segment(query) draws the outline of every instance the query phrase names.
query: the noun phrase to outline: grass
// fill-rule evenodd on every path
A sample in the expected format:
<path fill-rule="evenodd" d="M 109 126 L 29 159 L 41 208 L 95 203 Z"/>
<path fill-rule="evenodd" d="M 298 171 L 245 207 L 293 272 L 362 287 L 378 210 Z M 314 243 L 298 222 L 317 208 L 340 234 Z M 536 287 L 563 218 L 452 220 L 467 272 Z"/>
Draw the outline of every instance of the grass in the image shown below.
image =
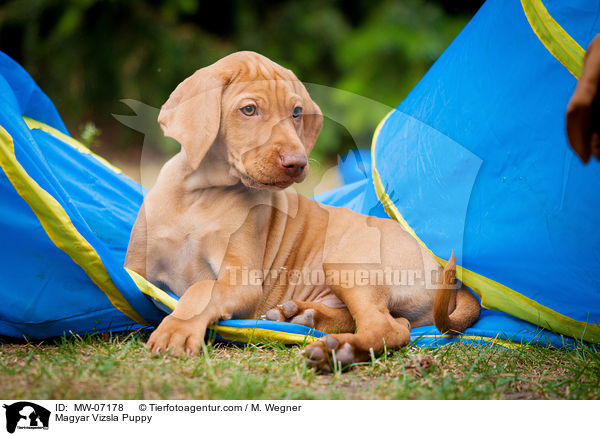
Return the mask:
<path fill-rule="evenodd" d="M 138 332 L 126 335 L 95 335 L 58 340 L 44 343 L 5 344 L 0 347 L 0 397 L 14 399 L 562 399 L 600 399 L 600 352 L 584 346 L 573 350 L 546 348 L 532 345 L 516 349 L 471 345 L 459 343 L 430 349 L 410 347 L 383 355 L 342 374 L 319 375 L 306 366 L 296 347 L 250 345 L 245 348 L 222 344 L 209 344 L 200 356 L 180 358 L 151 354 L 144 345 L 147 336 Z"/>

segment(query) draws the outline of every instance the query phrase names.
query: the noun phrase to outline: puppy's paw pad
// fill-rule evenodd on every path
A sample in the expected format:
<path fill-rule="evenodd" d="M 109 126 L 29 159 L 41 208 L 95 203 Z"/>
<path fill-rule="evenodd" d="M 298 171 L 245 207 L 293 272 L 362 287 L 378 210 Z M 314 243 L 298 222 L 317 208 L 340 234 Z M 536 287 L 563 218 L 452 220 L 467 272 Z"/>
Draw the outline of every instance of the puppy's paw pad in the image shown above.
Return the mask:
<path fill-rule="evenodd" d="M 285 319 L 282 313 L 277 307 L 266 312 L 265 317 L 265 319 L 272 321 L 285 321 Z"/>
<path fill-rule="evenodd" d="M 342 367 L 352 364 L 354 361 L 354 353 L 352 347 L 349 343 L 344 343 L 336 352 L 336 360 L 341 363 Z"/>
<path fill-rule="evenodd" d="M 308 346 L 302 353 L 305 359 L 308 366 L 314 368 L 319 372 L 323 373 L 327 373 L 331 372 L 330 368 L 327 361 L 327 353 L 319 346 Z"/>
<path fill-rule="evenodd" d="M 304 356 L 307 360 L 307 365 L 314 368 L 321 373 L 330 373 L 334 369 L 347 369 L 355 360 L 355 354 L 352 345 L 346 341 L 341 343 L 338 339 L 331 335 L 327 335 L 307 346 L 303 353 Z"/>
<path fill-rule="evenodd" d="M 309 361 L 316 362 L 322 361 L 325 357 L 325 353 L 320 348 L 316 347 L 309 347 L 304 353 L 304 355 Z"/>
<path fill-rule="evenodd" d="M 293 301 L 288 301 L 268 311 L 261 318 L 272 321 L 282 321 L 302 325 L 313 328 L 315 324 L 315 310 L 310 308 L 308 309 L 301 310 L 299 304 Z"/>
<path fill-rule="evenodd" d="M 297 314 L 299 309 L 298 304 L 293 301 L 287 301 L 281 305 L 281 310 L 285 318 L 290 318 L 293 316 Z"/>
<path fill-rule="evenodd" d="M 315 324 L 314 322 L 315 314 L 314 309 L 307 309 L 300 314 L 292 318 L 289 322 L 296 324 L 302 325 L 308 327 L 313 328 Z"/>
<path fill-rule="evenodd" d="M 320 339 L 324 344 L 327 349 L 334 350 L 339 346 L 339 342 L 335 337 L 328 335 Z"/>

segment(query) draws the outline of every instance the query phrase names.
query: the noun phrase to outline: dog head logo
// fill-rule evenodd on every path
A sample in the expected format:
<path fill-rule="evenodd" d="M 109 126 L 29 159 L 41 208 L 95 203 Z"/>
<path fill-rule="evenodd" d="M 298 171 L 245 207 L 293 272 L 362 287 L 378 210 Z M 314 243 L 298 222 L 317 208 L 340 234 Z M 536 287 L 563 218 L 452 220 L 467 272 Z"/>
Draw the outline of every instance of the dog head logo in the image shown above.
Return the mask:
<path fill-rule="evenodd" d="M 23 429 L 48 429 L 49 421 L 51 412 L 43 407 L 33 403 L 24 401 L 2 406 L 6 409 L 6 428 L 9 433 L 14 433 L 16 428 Z"/>

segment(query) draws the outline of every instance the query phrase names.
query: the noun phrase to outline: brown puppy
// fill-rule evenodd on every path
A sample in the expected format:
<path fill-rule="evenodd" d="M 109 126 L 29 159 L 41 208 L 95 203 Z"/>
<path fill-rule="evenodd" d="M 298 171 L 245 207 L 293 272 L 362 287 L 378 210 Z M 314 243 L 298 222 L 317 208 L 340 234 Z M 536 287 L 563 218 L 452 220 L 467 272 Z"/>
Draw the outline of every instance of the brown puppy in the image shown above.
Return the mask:
<path fill-rule="evenodd" d="M 168 287 L 181 298 L 174 312 L 163 320 L 147 342 L 154 352 L 169 351 L 174 354 L 198 353 L 208 324 L 222 319 L 266 317 L 270 319 L 294 322 L 337 333 L 309 345 L 305 354 L 310 365 L 329 371 L 333 355 L 343 365 L 368 359 L 371 349 L 375 352 L 405 346 L 410 340 L 409 328 L 434 323 L 444 331 L 460 331 L 476 321 L 481 307 L 468 289 L 453 287 L 453 260 L 446 266 L 445 289 L 438 291 L 434 278 L 442 276 L 442 267 L 395 221 L 360 215 L 343 208 L 325 206 L 282 189 L 304 179 L 308 170 L 308 156 L 322 127 L 322 113 L 293 73 L 256 53 L 240 51 L 196 72 L 178 86 L 161 110 L 159 121 L 166 135 L 180 141 L 183 150 L 164 165 L 154 188 L 147 195 L 131 235 L 125 265 L 157 284 Z"/>

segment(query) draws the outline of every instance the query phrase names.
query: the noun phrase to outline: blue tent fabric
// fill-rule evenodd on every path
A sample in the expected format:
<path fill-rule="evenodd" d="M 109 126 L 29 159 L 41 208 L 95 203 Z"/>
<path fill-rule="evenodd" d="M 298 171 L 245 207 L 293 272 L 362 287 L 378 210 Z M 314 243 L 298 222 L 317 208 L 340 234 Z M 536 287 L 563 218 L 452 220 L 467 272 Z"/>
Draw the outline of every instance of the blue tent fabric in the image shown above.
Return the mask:
<path fill-rule="evenodd" d="M 395 218 L 400 220 L 441 260 L 448 259 L 453 250 L 461 267 L 458 275 L 482 297 L 483 306 L 504 311 L 566 335 L 595 342 L 600 341 L 600 236 L 597 230 L 600 219 L 600 193 L 597 188 L 600 177 L 600 166 L 596 161 L 585 167 L 567 146 L 563 114 L 577 79 L 566 62 L 532 28 L 537 18 L 526 15 L 525 8 L 536 1 L 512 2 L 489 0 L 408 96 L 382 123 L 373 143 L 373 168 L 379 180 L 374 180 Z M 580 0 L 568 2 L 543 1 L 549 16 L 568 33 L 579 47 L 585 47 L 600 30 L 600 4 L 594 1 Z M 496 330 L 504 331 L 501 323 Z"/>
<path fill-rule="evenodd" d="M 428 248 L 440 258 L 447 259 L 453 249 L 464 271 L 472 271 L 516 292 L 511 301 L 489 301 L 489 306 L 546 323 L 556 331 L 596 341 L 600 339 L 600 237 L 597 229 L 600 218 L 600 193 L 597 189 L 600 167 L 596 161 L 585 167 L 568 147 L 565 133 L 564 112 L 577 78 L 537 38 L 520 3 L 490 0 L 480 11 L 410 94 L 384 122 L 376 139 L 374 163 L 386 191 L 404 219 Z M 600 30 L 600 4 L 594 1 L 578 0 L 571 2 L 545 1 L 548 12 L 584 48 Z M 472 285 L 482 296 L 485 305 L 493 290 Z M 489 29 L 511 29 L 502 32 Z"/>
<path fill-rule="evenodd" d="M 515 1 L 489 0 L 405 100 L 382 122 L 373 140 L 371 155 L 360 150 L 340 161 L 340 173 L 346 185 L 316 197 L 323 203 L 348 207 L 362 214 L 395 218 L 443 262 L 455 250 L 462 280 L 479 294 L 485 307 L 480 320 L 458 337 L 445 337 L 431 325 L 412 330 L 412 337 L 420 345 L 434 345 L 457 340 L 504 344 L 536 342 L 558 346 L 574 344 L 567 336 L 600 343 L 600 236 L 595 230 L 600 217 L 598 185 L 600 167 L 596 162 L 584 168 L 569 150 L 565 139 L 563 113 L 575 84 L 579 51 L 568 48 L 585 46 L 599 29 L 600 5 L 590 0 L 568 2 L 529 0 Z M 5 253 L 0 264 L 0 335 L 38 339 L 66 334 L 129 330 L 158 323 L 177 301 L 123 268 L 129 235 L 144 195 L 143 188 L 74 142 L 51 101 L 20 66 L 0 52 L 0 195 L 3 204 L 0 228 Z M 230 320 L 213 328 L 222 339 L 240 342 L 254 336 L 296 343 L 321 334 L 295 325 L 253 320 Z M 555 45 L 552 38 L 564 38 L 570 34 L 574 41 Z"/>
<path fill-rule="evenodd" d="M 122 266 L 131 228 L 143 199 L 142 189 L 137 183 L 107 167 L 90 154 L 82 153 L 43 130 L 29 128 L 23 117 L 31 117 L 46 124 L 64 134 L 68 133 L 53 104 L 21 67 L 4 54 L 0 52 L 0 126 L 6 131 L 13 143 L 16 160 L 37 184 L 56 199 L 67 213 L 74 227 L 96 250 L 114 282 L 130 305 L 150 323 L 156 323 L 164 316 L 138 288 Z M 4 246 L 4 254 L 0 263 L 0 290 L 3 303 L 0 308 L 0 335 L 35 339 L 62 335 L 69 332 L 81 333 L 138 328 L 138 324 L 115 308 L 106 295 L 72 259 L 52 242 L 29 204 L 25 202 L 7 176 L 7 169 L 3 168 L 0 178 L 0 195 L 2 202 L 0 233 Z"/>
<path fill-rule="evenodd" d="M 541 345 L 550 345 L 556 347 L 575 346 L 577 341 L 505 313 L 483 308 L 479 320 L 471 327 L 466 329 L 461 336 L 454 336 L 442 335 L 435 326 L 425 326 L 411 329 L 411 340 L 415 345 L 424 346 L 436 346 L 454 342 L 491 343 L 504 346 L 535 343 Z M 314 199 L 324 204 L 347 207 L 358 213 L 385 218 L 389 218 L 376 193 L 370 172 L 362 179 L 316 196 Z M 364 149 L 359 151 L 363 161 L 369 168 L 372 164 L 370 154 L 366 154 Z M 353 160 L 341 159 L 341 166 L 347 163 L 354 165 Z M 340 173 L 344 172 L 345 168 L 340 168 Z"/>
<path fill-rule="evenodd" d="M 3 90 L 2 94 L 3 104 L 10 105 L 12 109 L 21 114 L 26 114 L 30 117 L 54 127 L 63 133 L 68 134 L 67 129 L 59 115 L 53 103 L 41 90 L 25 70 L 19 65 L 3 53 L 0 53 L 0 75 L 3 79 Z"/>
<path fill-rule="evenodd" d="M 137 281 L 123 267 L 130 233 L 145 194 L 142 187 L 72 140 L 51 101 L 20 66 L 4 54 L 0 53 L 0 197 L 3 203 L 0 226 L 0 233 L 5 250 L 0 267 L 0 336 L 33 339 L 40 339 L 65 335 L 134 330 L 158 323 L 173 307 L 176 297 L 158 289 L 138 277 Z M 245 342 L 254 338 L 262 342 L 274 340 L 286 343 L 300 343 L 320 337 L 323 333 L 293 324 L 258 320 L 230 320 L 213 327 L 217 338 L 233 342 Z M 95 283 L 79 253 L 93 250 L 105 274 L 105 282 Z M 70 251 L 62 250 L 51 236 L 53 224 L 69 227 L 81 240 L 71 237 L 68 242 Z M 31 183 L 57 203 L 37 198 L 25 200 L 22 183 Z M 108 297 L 111 288 L 117 289 L 122 301 L 116 303 Z M 68 218 L 68 222 L 55 222 L 62 211 Z M 160 297 L 155 299 L 147 297 L 148 288 Z"/>
<path fill-rule="evenodd" d="M 344 185 L 351 184 L 355 182 L 364 180 L 371 171 L 371 160 L 370 151 L 365 149 L 354 149 L 342 156 L 338 164 L 338 170 Z"/>

